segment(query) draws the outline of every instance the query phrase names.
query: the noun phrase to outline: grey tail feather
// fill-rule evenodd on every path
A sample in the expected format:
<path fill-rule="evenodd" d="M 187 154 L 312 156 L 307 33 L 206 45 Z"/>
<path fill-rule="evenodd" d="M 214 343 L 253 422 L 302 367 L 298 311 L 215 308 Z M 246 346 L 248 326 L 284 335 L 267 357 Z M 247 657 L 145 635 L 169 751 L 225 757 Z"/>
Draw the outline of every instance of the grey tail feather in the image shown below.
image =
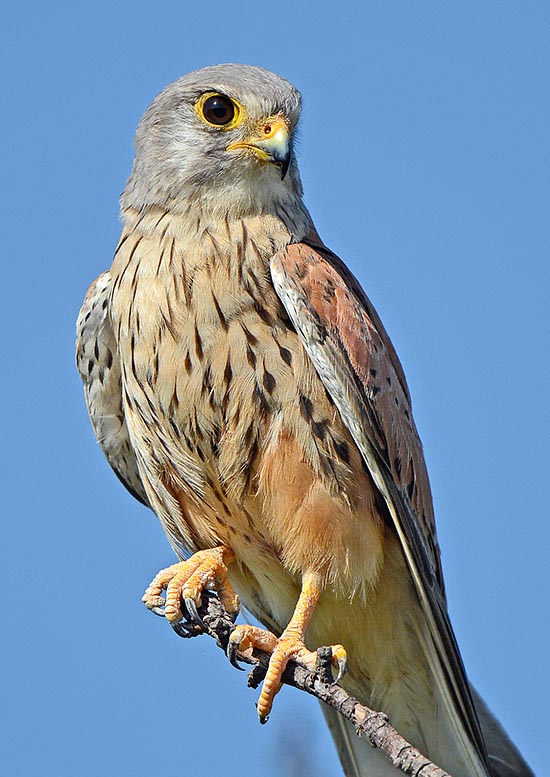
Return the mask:
<path fill-rule="evenodd" d="M 494 777 L 535 777 L 534 773 L 527 764 L 505 731 L 476 690 L 470 685 L 471 690 L 486 744 L 490 762 Z"/>
<path fill-rule="evenodd" d="M 321 704 L 324 716 L 334 741 L 346 777 L 398 777 L 404 773 L 392 766 L 382 753 L 371 746 L 367 740 L 358 738 L 351 723 L 325 704 Z M 474 701 L 487 747 L 493 777 L 536 777 L 506 733 L 475 689 L 471 688 Z"/>
<path fill-rule="evenodd" d="M 332 736 L 346 777 L 403 777 L 403 772 L 395 768 L 381 751 L 371 746 L 368 739 L 358 737 L 352 724 L 331 708 L 322 703 L 321 705 L 324 716 Z"/>

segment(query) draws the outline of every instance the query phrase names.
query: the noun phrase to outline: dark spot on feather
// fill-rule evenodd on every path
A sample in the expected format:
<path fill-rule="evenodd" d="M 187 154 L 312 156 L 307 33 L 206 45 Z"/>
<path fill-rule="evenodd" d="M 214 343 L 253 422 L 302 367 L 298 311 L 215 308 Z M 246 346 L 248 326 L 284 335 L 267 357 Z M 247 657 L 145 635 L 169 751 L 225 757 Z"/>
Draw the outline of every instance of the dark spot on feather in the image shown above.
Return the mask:
<path fill-rule="evenodd" d="M 124 271 L 127 271 L 126 270 L 132 261 L 135 253 L 137 249 L 143 238 L 143 236 L 140 236 L 132 248 L 130 254 L 129 253 L 128 263 L 126 266 Z"/>
<path fill-rule="evenodd" d="M 218 459 L 220 452 L 221 430 L 219 425 L 215 424 L 212 431 L 212 445 L 214 456 Z M 218 497 L 220 501 L 223 501 L 223 496 L 216 492 L 216 496 Z"/>
<path fill-rule="evenodd" d="M 163 211 L 161 215 L 157 221 L 154 226 L 154 228 L 158 227 L 158 226 L 163 219 L 168 215 L 168 213 L 167 211 Z"/>
<path fill-rule="evenodd" d="M 196 413 L 190 425 L 191 427 L 191 431 L 196 440 L 202 441 L 204 438 L 201 428 L 197 420 Z"/>
<path fill-rule="evenodd" d="M 282 324 L 288 331 L 297 332 L 288 314 L 284 308 L 281 303 L 278 314 L 279 324 Z"/>
<path fill-rule="evenodd" d="M 402 463 L 400 458 L 399 457 L 395 457 L 394 462 L 394 468 L 399 478 L 401 478 L 402 470 Z"/>
<path fill-rule="evenodd" d="M 313 420 L 311 424 L 313 434 L 316 438 L 320 439 L 324 439 L 326 437 L 327 429 L 327 421 L 321 421 L 317 422 Z"/>
<path fill-rule="evenodd" d="M 249 344 L 247 342 L 246 348 L 246 352 L 247 360 L 250 366 L 254 369 L 256 366 L 256 356 L 253 350 Z"/>
<path fill-rule="evenodd" d="M 175 421 L 171 416 L 169 419 L 170 426 L 171 424 L 172 429 L 177 437 L 180 438 L 180 431 Z"/>
<path fill-rule="evenodd" d="M 251 537 L 247 534 L 243 534 L 243 537 L 246 542 L 250 544 L 252 543 Z"/>
<path fill-rule="evenodd" d="M 161 315 L 165 325 L 173 339 L 176 343 L 178 340 L 178 334 L 176 330 L 170 317 L 169 317 L 161 310 Z M 169 308 L 169 315 L 172 316 L 172 312 Z"/>
<path fill-rule="evenodd" d="M 202 362 L 203 355 L 202 340 L 196 324 L 195 322 L 194 334 L 195 346 L 195 351 L 198 359 Z"/>
<path fill-rule="evenodd" d="M 405 417 L 406 415 L 407 420 L 410 420 L 410 416 L 409 412 L 407 408 L 405 408 L 404 411 Z"/>
<path fill-rule="evenodd" d="M 189 374 L 190 374 L 192 369 L 192 365 L 189 352 L 186 352 L 186 354 L 184 360 L 184 367 L 188 375 Z"/>
<path fill-rule="evenodd" d="M 349 447 L 346 441 L 341 441 L 333 440 L 335 451 L 338 457 L 347 464 L 349 464 L 350 458 L 349 451 Z"/>
<path fill-rule="evenodd" d="M 228 354 L 223 376 L 226 386 L 229 387 L 233 375 L 230 360 L 230 356 Z"/>
<path fill-rule="evenodd" d="M 409 497 L 409 499 L 412 499 L 414 493 L 415 487 L 415 479 L 414 470 L 412 473 L 410 482 L 407 485 L 407 493 Z"/>
<path fill-rule="evenodd" d="M 258 385 L 256 384 L 254 388 L 252 398 L 262 416 L 266 414 L 269 409 L 269 405 L 267 399 L 265 395 Z"/>
<path fill-rule="evenodd" d="M 222 311 L 218 301 L 213 292 L 212 291 L 212 296 L 214 307 L 219 318 L 222 327 L 224 331 L 228 331 L 228 326 L 227 321 Z"/>
<path fill-rule="evenodd" d="M 177 411 L 179 407 L 179 400 L 177 396 L 176 390 L 174 389 L 169 406 L 168 411 L 171 414 L 175 414 Z"/>
<path fill-rule="evenodd" d="M 371 388 L 372 395 L 373 397 L 377 395 L 380 391 L 380 387 L 375 385 L 372 385 Z"/>
<path fill-rule="evenodd" d="M 334 297 L 335 287 L 334 283 L 331 278 L 326 278 L 325 281 L 323 293 L 324 299 L 328 302 L 332 302 Z"/>
<path fill-rule="evenodd" d="M 183 285 L 184 293 L 189 304 L 193 296 L 194 288 L 194 281 L 195 277 L 193 274 L 188 281 L 185 281 L 185 277 L 183 277 Z"/>
<path fill-rule="evenodd" d="M 373 368 L 372 368 L 369 370 L 371 377 L 376 378 L 377 374 L 377 370 Z"/>
<path fill-rule="evenodd" d="M 144 394 L 145 398 L 150 410 L 154 414 L 156 413 L 156 409 L 155 405 L 149 395 L 144 392 Z M 136 379 L 140 388 L 141 388 L 143 392 L 143 385 L 140 380 L 136 375 Z"/>
<path fill-rule="evenodd" d="M 282 359 L 289 367 L 292 365 L 292 354 L 290 350 L 282 346 L 279 346 L 279 352 Z"/>
<path fill-rule="evenodd" d="M 219 488 L 217 488 L 216 484 L 210 479 L 208 479 L 208 483 L 212 489 L 213 492 L 215 496 L 220 503 L 224 503 L 224 497 L 222 493 Z"/>
<path fill-rule="evenodd" d="M 185 432 L 181 430 L 181 433 L 189 450 L 194 451 L 196 446 L 195 445 Z"/>
<path fill-rule="evenodd" d="M 166 234 L 170 225 L 169 221 L 163 228 L 160 234 L 159 241 L 162 242 L 163 242 L 166 236 Z"/>
<path fill-rule="evenodd" d="M 117 246 L 114 256 L 116 257 L 116 256 L 128 238 L 131 233 L 127 233 L 122 237 Z"/>
<path fill-rule="evenodd" d="M 276 386 L 276 381 L 274 377 L 271 373 L 264 369 L 263 378 L 263 385 L 266 390 L 271 395 Z"/>
<path fill-rule="evenodd" d="M 250 266 L 247 266 L 246 269 L 247 276 L 244 284 L 248 293 L 255 299 L 255 295 L 251 291 L 251 285 L 255 286 L 258 291 L 261 287 L 259 280 L 254 271 Z M 256 252 L 258 256 L 260 255 L 256 247 Z"/>
<path fill-rule="evenodd" d="M 159 258 L 156 269 L 156 273 L 154 273 L 158 276 L 159 275 L 163 260 L 166 246 L 163 245 L 162 249 L 160 252 Z M 135 273 L 133 280 L 132 286 L 135 288 L 137 283 L 137 277 Z"/>
<path fill-rule="evenodd" d="M 301 414 L 306 420 L 310 421 L 312 417 L 313 408 L 312 403 L 310 399 L 304 395 L 300 393 L 299 401 Z"/>
<path fill-rule="evenodd" d="M 203 393 L 207 393 L 211 392 L 212 388 L 211 371 L 211 365 L 207 364 L 203 370 L 202 389 Z"/>
<path fill-rule="evenodd" d="M 386 380 L 389 386 L 393 385 L 392 384 L 391 378 L 388 376 L 387 375 Z"/>
<path fill-rule="evenodd" d="M 276 321 L 266 308 L 256 301 L 254 307 L 255 311 L 264 323 L 271 328 L 276 326 Z"/>
<path fill-rule="evenodd" d="M 250 331 L 245 325 L 241 323 L 241 327 L 245 335 L 247 341 L 251 346 L 255 346 L 258 344 L 258 340 L 255 335 L 253 335 Z"/>
<path fill-rule="evenodd" d="M 231 241 L 231 233 L 228 216 L 226 214 L 224 217 L 224 223 L 226 234 L 227 239 Z"/>
<path fill-rule="evenodd" d="M 91 375 L 92 372 L 94 367 L 95 363 L 91 358 L 88 362 L 87 369 L 88 375 Z"/>
<path fill-rule="evenodd" d="M 107 369 L 111 369 L 113 362 L 113 355 L 111 351 L 107 346 L 106 348 L 105 359 L 106 363 L 106 367 Z"/>

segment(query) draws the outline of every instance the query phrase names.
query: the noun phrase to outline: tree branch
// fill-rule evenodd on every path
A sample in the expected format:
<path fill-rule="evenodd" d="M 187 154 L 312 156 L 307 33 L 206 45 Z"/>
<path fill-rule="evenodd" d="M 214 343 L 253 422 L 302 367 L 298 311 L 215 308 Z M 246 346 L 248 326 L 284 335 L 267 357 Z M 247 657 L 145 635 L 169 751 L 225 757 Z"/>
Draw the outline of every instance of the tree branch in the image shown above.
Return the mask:
<path fill-rule="evenodd" d="M 372 746 L 380 749 L 395 767 L 411 777 L 452 777 L 448 773 L 436 765 L 408 742 L 390 725 L 384 713 L 371 710 L 352 697 L 340 686 L 333 682 L 331 666 L 331 648 L 319 648 L 316 671 L 311 671 L 290 661 L 282 677 L 283 683 L 311 694 L 334 709 L 353 724 L 359 737 L 366 736 Z M 203 592 L 203 605 L 197 610 L 202 625 L 191 620 L 177 624 L 173 627 L 179 636 L 186 638 L 194 637 L 206 633 L 213 637 L 220 648 L 226 651 L 229 636 L 234 627 L 234 622 L 215 595 L 210 592 Z M 252 654 L 237 653 L 241 662 L 254 665 L 247 680 L 250 687 L 256 688 L 264 679 L 270 658 L 269 654 L 255 649 Z"/>

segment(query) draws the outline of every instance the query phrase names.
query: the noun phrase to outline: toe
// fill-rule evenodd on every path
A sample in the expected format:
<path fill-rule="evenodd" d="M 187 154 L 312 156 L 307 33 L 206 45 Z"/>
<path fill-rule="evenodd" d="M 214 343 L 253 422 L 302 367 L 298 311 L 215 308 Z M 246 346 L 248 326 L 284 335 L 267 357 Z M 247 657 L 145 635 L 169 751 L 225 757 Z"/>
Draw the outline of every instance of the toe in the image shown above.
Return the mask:
<path fill-rule="evenodd" d="M 239 600 L 227 578 L 227 565 L 235 559 L 233 551 L 224 545 L 215 548 L 197 552 L 188 561 L 180 562 L 160 571 L 148 587 L 143 597 L 143 601 L 149 609 L 158 614 L 163 614 L 172 626 L 183 619 L 182 600 L 191 620 L 203 629 L 207 629 L 198 612 L 198 607 L 201 603 L 203 591 L 212 590 L 217 592 L 223 605 L 230 615 L 235 616 L 239 609 Z M 166 591 L 166 596 L 161 595 Z"/>

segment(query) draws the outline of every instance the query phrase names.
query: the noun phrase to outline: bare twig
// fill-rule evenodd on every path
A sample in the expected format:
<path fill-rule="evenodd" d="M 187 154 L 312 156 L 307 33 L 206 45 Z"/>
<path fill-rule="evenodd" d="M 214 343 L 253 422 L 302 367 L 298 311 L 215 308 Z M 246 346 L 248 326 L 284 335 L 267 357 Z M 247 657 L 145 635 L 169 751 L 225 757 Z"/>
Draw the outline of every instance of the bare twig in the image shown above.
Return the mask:
<path fill-rule="evenodd" d="M 371 745 L 382 751 L 394 766 L 410 777 L 452 777 L 445 771 L 436 765 L 408 742 L 389 724 L 387 716 L 381 712 L 374 711 L 361 704 L 332 680 L 330 648 L 319 648 L 315 673 L 290 661 L 281 679 L 284 683 L 310 694 L 327 704 L 348 720 L 352 722 L 358 735 L 367 737 Z M 233 621 L 214 594 L 205 591 L 202 606 L 197 610 L 205 629 L 191 621 L 176 625 L 175 630 L 180 636 L 188 638 L 207 633 L 216 640 L 219 647 L 226 651 L 229 636 L 234 627 Z M 241 662 L 253 665 L 248 681 L 249 687 L 257 687 L 264 679 L 270 658 L 269 654 L 255 649 L 252 655 L 237 653 Z"/>

